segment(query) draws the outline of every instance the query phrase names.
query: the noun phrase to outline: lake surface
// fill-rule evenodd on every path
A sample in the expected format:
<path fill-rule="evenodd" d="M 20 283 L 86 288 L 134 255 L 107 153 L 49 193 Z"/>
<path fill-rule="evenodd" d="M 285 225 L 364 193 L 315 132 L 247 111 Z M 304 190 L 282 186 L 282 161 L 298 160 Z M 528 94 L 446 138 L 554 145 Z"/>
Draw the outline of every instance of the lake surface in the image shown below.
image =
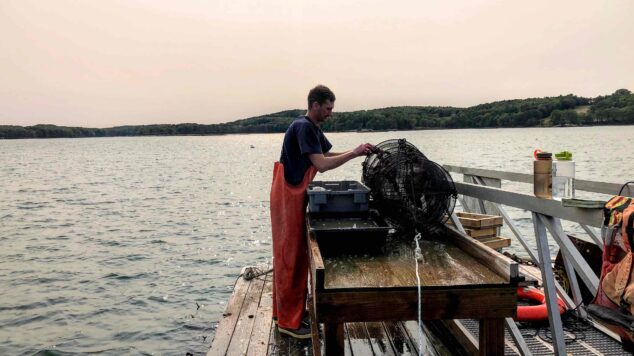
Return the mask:
<path fill-rule="evenodd" d="M 196 137 L 145 137 L 0 141 L 0 339 L 0 355 L 32 354 L 48 350 L 47 354 L 81 353 L 178 355 L 206 353 L 237 276 L 244 265 L 270 265 L 271 246 L 268 200 L 273 162 L 279 158 L 282 134 Z M 378 143 L 386 139 L 405 138 L 438 163 L 532 173 L 532 150 L 539 148 L 552 151 L 569 150 L 575 155 L 577 178 L 620 183 L 633 178 L 634 126 L 606 127 L 457 130 L 363 133 L 327 133 L 335 151 L 343 151 L 363 142 Z M 361 157 L 338 169 L 316 177 L 321 180 L 361 179 Z M 519 220 L 521 228 L 532 234 L 529 212 L 509 209 L 510 214 Z M 503 184 L 505 188 L 532 193 L 531 185 L 517 183 Z"/>

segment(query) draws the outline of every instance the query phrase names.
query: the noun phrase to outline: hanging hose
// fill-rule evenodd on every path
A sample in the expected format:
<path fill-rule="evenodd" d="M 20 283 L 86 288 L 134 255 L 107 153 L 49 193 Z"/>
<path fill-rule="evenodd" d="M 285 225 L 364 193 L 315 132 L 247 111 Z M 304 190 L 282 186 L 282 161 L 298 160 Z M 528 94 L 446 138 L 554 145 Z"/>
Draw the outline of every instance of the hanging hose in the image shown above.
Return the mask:
<path fill-rule="evenodd" d="M 424 343 L 422 327 L 422 316 L 421 309 L 422 311 L 421 290 L 421 284 L 419 270 L 419 262 L 422 263 L 424 262 L 422 252 L 419 243 L 420 238 L 421 240 L 421 234 L 417 233 L 414 238 L 416 246 L 414 253 L 415 255 L 416 275 L 417 281 L 418 303 L 418 327 L 419 349 L 419 355 L 423 355 L 423 349 Z"/>

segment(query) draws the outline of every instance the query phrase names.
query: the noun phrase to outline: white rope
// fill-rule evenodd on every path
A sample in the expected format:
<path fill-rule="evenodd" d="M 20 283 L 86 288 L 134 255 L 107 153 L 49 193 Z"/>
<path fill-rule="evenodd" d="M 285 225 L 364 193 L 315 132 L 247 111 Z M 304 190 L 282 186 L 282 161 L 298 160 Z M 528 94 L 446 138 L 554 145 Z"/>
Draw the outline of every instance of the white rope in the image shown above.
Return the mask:
<path fill-rule="evenodd" d="M 415 252 L 416 276 L 417 280 L 418 302 L 418 327 L 419 349 L 419 355 L 423 356 L 424 343 L 422 327 L 421 298 L 421 284 L 419 270 L 419 262 L 424 263 L 422 252 L 419 245 L 419 241 L 421 237 L 421 233 L 417 233 L 414 238 L 416 245 Z"/>

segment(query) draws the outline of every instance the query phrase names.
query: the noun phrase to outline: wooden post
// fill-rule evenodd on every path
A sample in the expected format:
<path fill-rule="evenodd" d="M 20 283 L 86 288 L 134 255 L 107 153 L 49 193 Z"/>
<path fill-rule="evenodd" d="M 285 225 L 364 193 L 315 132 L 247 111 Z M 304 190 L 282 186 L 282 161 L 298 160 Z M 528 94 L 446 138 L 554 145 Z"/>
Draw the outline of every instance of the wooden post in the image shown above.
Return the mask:
<path fill-rule="evenodd" d="M 480 332 L 479 333 L 479 355 L 504 355 L 504 346 L 505 342 L 504 333 L 504 318 L 497 318 L 493 319 L 481 319 L 479 325 Z"/>
<path fill-rule="evenodd" d="M 325 355 L 329 356 L 333 356 L 344 355 L 344 330 L 343 323 L 324 323 L 324 337 Z"/>

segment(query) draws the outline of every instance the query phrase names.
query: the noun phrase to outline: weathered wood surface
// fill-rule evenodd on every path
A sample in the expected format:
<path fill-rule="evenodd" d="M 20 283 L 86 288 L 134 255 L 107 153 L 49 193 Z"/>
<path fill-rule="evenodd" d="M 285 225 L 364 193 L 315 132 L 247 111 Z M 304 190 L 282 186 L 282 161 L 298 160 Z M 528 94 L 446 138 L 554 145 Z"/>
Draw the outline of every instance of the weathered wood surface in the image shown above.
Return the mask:
<path fill-rule="evenodd" d="M 253 328 L 249 342 L 249 346 L 247 350 L 247 355 L 257 356 L 266 354 L 268 350 L 272 324 L 272 273 L 266 275 L 265 282 L 263 286 L 259 303 L 253 324 Z"/>
<path fill-rule="evenodd" d="M 240 277 L 237 282 L 218 327 L 208 355 L 251 355 L 255 356 L 266 355 L 320 355 L 320 352 L 313 353 L 314 348 L 310 341 L 300 341 L 280 334 L 271 318 L 271 292 L 272 272 L 257 279 L 247 281 Z M 343 342 L 345 355 L 417 355 L 416 347 L 417 343 L 415 331 L 408 332 L 404 323 L 396 322 L 374 322 L 370 323 L 350 323 L 342 324 L 343 336 L 347 339 Z M 322 348 L 321 341 L 317 340 L 318 349 Z M 311 324 L 317 326 L 311 319 Z"/>
<path fill-rule="evenodd" d="M 497 227 L 503 225 L 503 220 L 501 216 L 497 216 L 491 215 L 481 214 L 462 212 L 456 212 L 463 227 L 468 228 L 480 229 L 488 227 Z"/>
<path fill-rule="evenodd" d="M 465 232 L 471 237 L 477 238 L 480 237 L 493 237 L 497 235 L 497 227 L 491 227 L 487 228 L 477 229 L 465 228 Z"/>
<path fill-rule="evenodd" d="M 475 355 L 479 353 L 478 339 L 473 336 L 460 322 L 459 320 L 439 320 L 435 321 L 430 321 L 426 322 L 428 326 L 432 328 L 433 332 L 441 338 L 444 343 L 454 344 L 467 354 L 470 355 Z"/>
<path fill-rule="evenodd" d="M 366 291 L 360 290 L 348 290 L 350 291 L 320 292 L 316 295 L 317 303 L 317 317 L 319 322 L 332 323 L 362 321 L 384 321 L 413 320 L 417 319 L 418 305 L 416 291 L 404 290 Z M 515 316 L 517 301 L 515 288 L 503 287 L 484 287 L 480 289 L 470 288 L 443 290 L 423 290 L 422 295 L 422 320 L 469 318 L 476 319 Z"/>
<path fill-rule="evenodd" d="M 257 278 L 250 281 L 242 307 L 240 311 L 229 347 L 227 351 L 227 355 L 245 355 L 250 344 L 251 336 L 253 330 L 259 304 L 264 284 L 264 276 L 261 279 Z M 268 322 L 270 323 L 272 317 L 268 317 Z M 268 329 L 267 325 L 262 326 Z"/>
<path fill-rule="evenodd" d="M 231 342 L 237 321 L 248 289 L 250 284 L 245 281 L 240 277 L 237 282 L 223 314 L 223 319 L 219 322 L 209 355 L 225 355 Z M 242 269 L 241 273 L 242 275 L 246 269 Z"/>
<path fill-rule="evenodd" d="M 324 271 L 318 273 L 324 276 L 324 290 L 345 289 L 381 289 L 401 287 L 417 287 L 415 256 L 411 244 L 399 243 L 390 247 L 390 252 L 382 255 L 344 256 L 323 257 Z M 505 284 L 507 279 L 492 270 L 465 251 L 452 244 L 437 240 L 422 240 L 420 243 L 423 260 L 419 262 L 419 271 L 422 287 L 476 285 Z"/>
<path fill-rule="evenodd" d="M 309 234 L 308 239 L 311 260 L 318 256 L 319 261 L 311 261 L 311 269 L 323 262 L 323 270 L 312 270 L 312 276 L 323 275 L 323 288 L 319 282 L 312 290 L 317 321 L 325 324 L 325 354 L 342 355 L 345 349 L 344 334 L 351 332 L 342 326 L 348 322 L 369 322 L 415 320 L 418 316 L 418 301 L 416 269 L 418 263 L 422 290 L 422 320 L 459 319 L 463 318 L 486 319 L 482 325 L 488 329 L 483 334 L 481 349 L 493 353 L 503 352 L 504 336 L 495 325 L 503 324 L 504 318 L 514 316 L 516 311 L 516 286 L 519 278 L 517 264 L 504 259 L 497 253 L 471 238 L 447 227 L 442 239 L 426 238 L 420 239 L 422 258 L 418 262 L 414 256 L 412 242 L 393 241 L 379 254 L 354 256 L 320 253 L 318 236 Z"/>
<path fill-rule="evenodd" d="M 311 278 L 312 288 L 315 289 L 324 289 L 324 264 L 322 256 L 314 233 L 309 231 L 308 234 L 308 248 L 311 271 L 310 271 L 312 279 Z"/>
<path fill-rule="evenodd" d="M 345 323 L 345 332 L 346 338 L 349 343 L 348 347 L 353 348 L 359 351 L 363 355 L 374 355 L 375 353 L 372 346 L 372 342 L 364 323 Z"/>
<path fill-rule="evenodd" d="M 218 326 L 208 355 L 259 355 L 266 354 L 268 350 L 272 323 L 271 312 L 271 277 L 269 273 L 248 281 L 241 277 L 237 280 L 232 294 Z M 244 275 L 246 268 L 240 272 Z"/>
<path fill-rule="evenodd" d="M 510 246 L 511 242 L 511 240 L 512 239 L 503 237 L 496 236 L 494 237 L 489 237 L 477 238 L 478 241 L 484 244 L 488 247 L 492 249 L 499 249 L 501 248 Z"/>
<path fill-rule="evenodd" d="M 474 257 L 479 263 L 489 268 L 510 283 L 515 283 L 519 275 L 518 263 L 510 260 L 503 255 L 489 248 L 483 248 L 483 244 L 471 238 L 464 235 L 451 227 L 447 226 L 447 237 L 454 244 L 462 250 Z"/>
<path fill-rule="evenodd" d="M 479 323 L 479 354 L 483 356 L 494 355 L 504 355 L 504 345 L 505 341 L 504 332 L 504 319 L 481 319 Z"/>

